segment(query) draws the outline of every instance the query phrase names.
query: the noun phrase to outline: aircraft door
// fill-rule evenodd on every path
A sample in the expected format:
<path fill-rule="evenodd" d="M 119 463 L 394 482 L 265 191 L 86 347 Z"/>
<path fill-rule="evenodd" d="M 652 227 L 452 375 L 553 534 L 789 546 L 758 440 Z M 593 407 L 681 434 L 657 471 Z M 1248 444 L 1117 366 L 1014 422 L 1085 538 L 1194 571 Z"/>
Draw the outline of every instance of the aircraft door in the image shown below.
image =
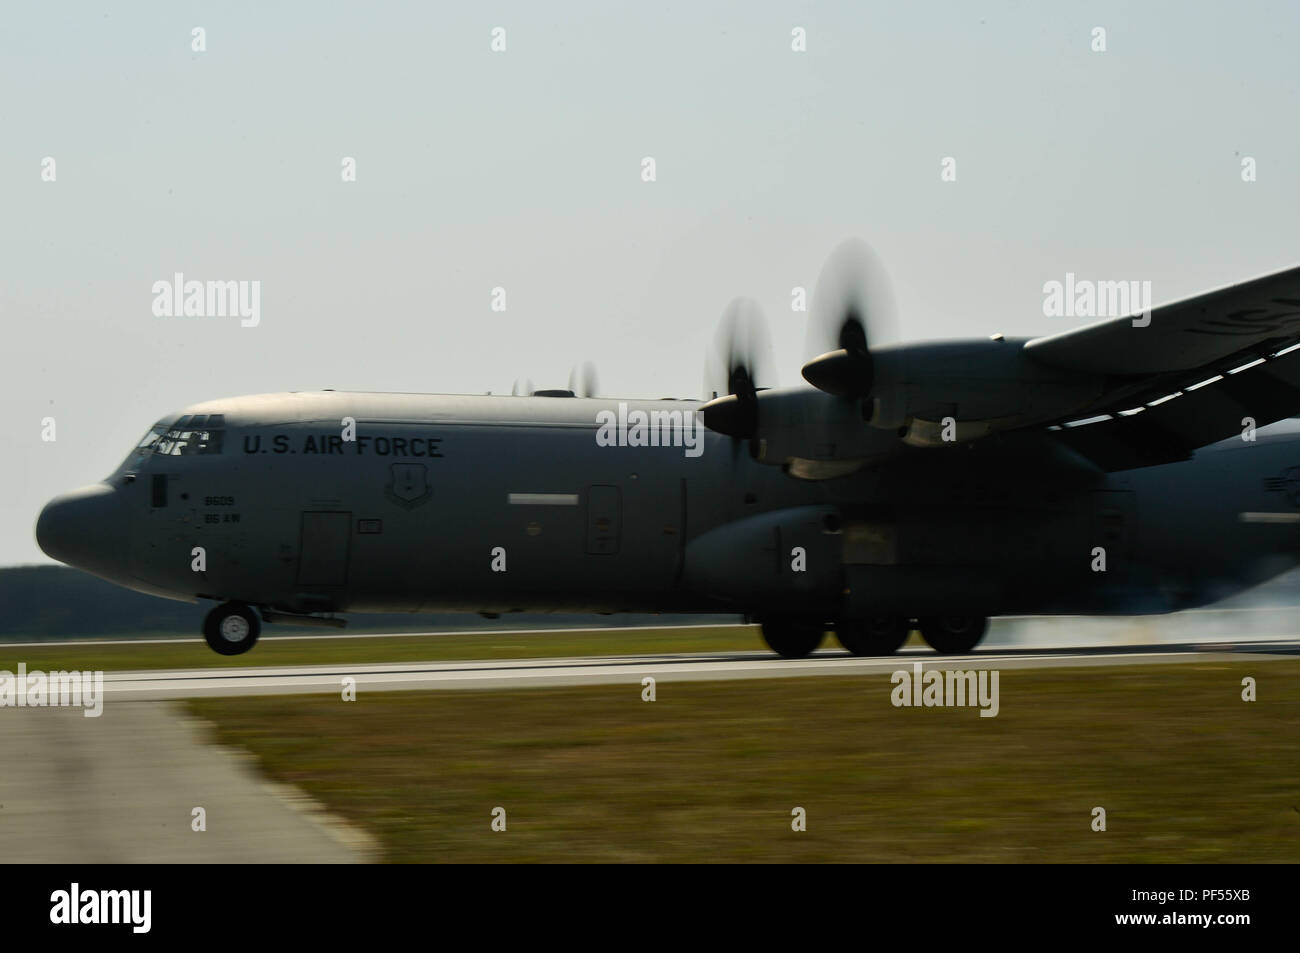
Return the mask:
<path fill-rule="evenodd" d="M 618 487 L 606 485 L 592 485 L 587 490 L 587 521 L 586 550 L 588 554 L 614 554 L 618 552 L 621 533 L 621 495 Z"/>
<path fill-rule="evenodd" d="M 298 577 L 298 585 L 341 587 L 347 583 L 351 518 L 351 512 L 324 512 L 308 511 L 302 513 Z"/>
<path fill-rule="evenodd" d="M 142 578 L 148 579 L 177 565 L 189 566 L 191 547 L 204 544 L 203 536 L 196 534 L 199 515 L 183 491 L 184 481 L 174 473 L 156 472 L 148 475 L 146 479 L 131 485 L 129 495 L 132 511 L 127 549 L 129 564 L 133 573 Z"/>

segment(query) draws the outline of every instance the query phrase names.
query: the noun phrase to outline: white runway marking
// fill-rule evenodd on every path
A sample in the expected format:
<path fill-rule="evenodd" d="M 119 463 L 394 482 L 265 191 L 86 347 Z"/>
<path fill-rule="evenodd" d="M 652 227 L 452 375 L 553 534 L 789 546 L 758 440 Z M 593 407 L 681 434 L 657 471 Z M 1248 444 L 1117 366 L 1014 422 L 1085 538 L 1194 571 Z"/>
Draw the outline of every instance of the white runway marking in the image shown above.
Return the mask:
<path fill-rule="evenodd" d="M 355 678 L 357 691 L 504 689 L 619 684 L 638 685 L 647 674 L 662 682 L 887 674 L 918 660 L 935 669 L 1026 669 L 1300 658 L 1300 639 L 1263 642 L 1110 648 L 987 650 L 964 656 L 940 656 L 927 649 L 911 649 L 884 658 L 858 658 L 838 650 L 822 650 L 806 660 L 783 660 L 766 652 L 455 661 L 239 668 L 105 673 L 105 701 L 277 694 L 340 694 L 345 676 Z"/>

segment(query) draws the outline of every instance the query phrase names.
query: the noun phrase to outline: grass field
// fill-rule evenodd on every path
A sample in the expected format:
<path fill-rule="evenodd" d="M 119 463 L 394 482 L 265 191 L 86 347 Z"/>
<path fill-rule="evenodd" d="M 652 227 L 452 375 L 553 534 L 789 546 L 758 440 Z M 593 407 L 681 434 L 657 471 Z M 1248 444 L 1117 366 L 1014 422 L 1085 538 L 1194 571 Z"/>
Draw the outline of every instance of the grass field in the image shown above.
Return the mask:
<path fill-rule="evenodd" d="M 975 708 L 893 708 L 887 676 L 832 677 L 726 682 L 659 683 L 657 702 L 642 702 L 639 685 L 505 692 L 375 693 L 350 703 L 310 696 L 188 701 L 191 710 L 216 724 L 219 741 L 250 749 L 270 777 L 294 784 L 379 838 L 388 861 L 696 861 L 1297 862 L 1300 853 L 1300 661 L 1001 672 L 1001 714 L 982 719 Z M 507 832 L 490 831 L 490 812 L 498 805 L 507 809 Z M 1258 679 L 1258 702 L 1241 701 L 1241 678 Z M 806 808 L 807 832 L 791 831 L 791 810 Z M 1107 810 L 1107 831 L 1090 829 L 1096 806 Z"/>
<path fill-rule="evenodd" d="M 355 638 L 335 634 L 309 639 L 264 639 L 246 654 L 230 657 L 218 655 L 200 640 L 159 644 L 120 643 L 79 646 L 55 643 L 18 647 L 0 644 L 0 670 L 15 671 L 20 661 L 30 670 L 101 670 L 106 671 L 389 662 L 691 652 L 717 652 L 765 649 L 757 626 L 677 626 L 651 629 L 619 628 L 570 631 L 511 633 L 486 630 L 470 634 L 443 634 Z"/>

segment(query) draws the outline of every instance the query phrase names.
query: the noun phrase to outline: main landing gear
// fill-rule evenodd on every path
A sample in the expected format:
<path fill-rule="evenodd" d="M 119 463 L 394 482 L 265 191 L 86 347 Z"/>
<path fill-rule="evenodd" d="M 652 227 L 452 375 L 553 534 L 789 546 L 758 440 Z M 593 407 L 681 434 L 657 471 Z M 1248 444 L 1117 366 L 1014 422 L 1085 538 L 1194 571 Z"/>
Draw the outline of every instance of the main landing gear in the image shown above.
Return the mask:
<path fill-rule="evenodd" d="M 912 628 L 911 620 L 903 617 L 880 616 L 861 620 L 843 620 L 836 626 L 836 635 L 842 646 L 855 656 L 881 656 L 894 654 L 906 641 Z"/>
<path fill-rule="evenodd" d="M 905 617 L 882 616 L 856 620 L 841 620 L 834 625 L 837 637 L 842 646 L 855 656 L 888 656 L 898 651 L 906 641 L 912 629 L 918 628 L 923 638 L 937 653 L 952 655 L 969 653 L 978 645 L 988 630 L 988 618 L 980 616 L 930 616 L 912 620 Z M 827 625 L 799 618 L 783 617 L 765 620 L 762 624 L 763 637 L 769 647 L 780 656 L 791 659 L 807 657 L 821 645 Z"/>
<path fill-rule="evenodd" d="M 987 631 L 988 621 L 987 617 L 965 616 L 935 616 L 919 618 L 918 624 L 922 637 L 939 654 L 965 654 L 971 652 L 979 643 Z"/>
<path fill-rule="evenodd" d="M 763 637 L 768 646 L 780 656 L 790 659 L 806 657 L 819 647 L 825 636 L 825 627 L 822 623 L 790 618 L 768 619 L 761 624 Z"/>
<path fill-rule="evenodd" d="M 212 609 L 205 618 L 203 629 L 206 642 L 217 653 L 228 656 L 239 655 L 251 649 L 257 641 L 260 633 L 261 621 L 255 612 L 246 604 L 237 602 L 226 602 Z"/>

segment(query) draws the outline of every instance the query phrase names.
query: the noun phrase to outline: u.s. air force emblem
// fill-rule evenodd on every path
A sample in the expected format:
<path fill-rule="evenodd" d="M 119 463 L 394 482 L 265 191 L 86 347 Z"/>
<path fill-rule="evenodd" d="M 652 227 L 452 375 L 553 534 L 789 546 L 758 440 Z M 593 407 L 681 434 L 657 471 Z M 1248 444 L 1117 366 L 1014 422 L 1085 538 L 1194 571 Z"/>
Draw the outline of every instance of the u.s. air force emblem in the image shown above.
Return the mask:
<path fill-rule="evenodd" d="M 391 469 L 391 481 L 385 488 L 385 496 L 393 502 L 407 509 L 412 509 L 427 501 L 432 491 L 428 483 L 426 466 L 422 464 L 392 464 Z"/>

